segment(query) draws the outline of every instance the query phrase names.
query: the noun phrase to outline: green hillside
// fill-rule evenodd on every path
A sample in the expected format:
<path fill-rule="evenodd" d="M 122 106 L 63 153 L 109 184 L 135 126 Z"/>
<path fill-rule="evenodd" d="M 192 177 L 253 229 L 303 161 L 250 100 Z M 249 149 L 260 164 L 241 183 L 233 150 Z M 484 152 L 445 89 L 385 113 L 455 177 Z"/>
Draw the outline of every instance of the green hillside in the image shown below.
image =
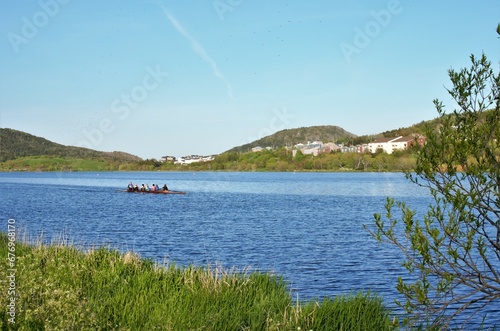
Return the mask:
<path fill-rule="evenodd" d="M 356 137 L 356 135 L 349 132 L 340 127 L 331 125 L 327 125 L 323 126 L 317 126 L 303 127 L 292 129 L 285 129 L 247 144 L 235 147 L 226 152 L 248 152 L 254 147 L 258 146 L 265 147 L 269 146 L 275 148 L 293 145 L 300 143 L 306 143 L 309 141 L 318 141 L 329 142 L 348 141 L 348 140 Z"/>
<path fill-rule="evenodd" d="M 232 148 L 225 152 L 234 152 L 243 153 L 251 151 L 252 148 L 257 146 L 264 147 L 272 147 L 274 150 L 281 147 L 292 146 L 299 143 L 306 143 L 309 141 L 316 141 L 342 143 L 352 145 L 368 143 L 377 138 L 388 137 L 407 136 L 416 133 L 422 133 L 425 125 L 437 125 L 437 119 L 427 121 L 423 121 L 412 126 L 395 129 L 371 135 L 363 135 L 359 136 L 347 131 L 340 127 L 331 125 L 304 127 L 282 130 L 270 135 L 246 144 Z"/>
<path fill-rule="evenodd" d="M 429 125 L 433 127 L 439 125 L 438 119 L 428 120 L 411 126 L 383 132 L 378 134 L 357 136 L 340 127 L 331 125 L 304 127 L 282 130 L 247 144 L 235 147 L 218 155 L 213 161 L 183 165 L 167 162 L 163 163 L 154 159 L 144 160 L 136 156 L 122 152 L 101 152 L 85 148 L 66 146 L 20 131 L 9 129 L 0 129 L 0 171 L 151 171 L 155 170 L 172 171 L 205 171 L 209 170 L 216 171 L 322 171 L 398 171 L 412 168 L 415 163 L 410 153 L 395 153 L 391 155 L 373 155 L 371 160 L 369 156 L 355 153 L 340 153 L 319 156 L 301 155 L 295 159 L 285 147 L 291 147 L 296 144 L 317 141 L 341 143 L 352 145 L 368 143 L 377 138 L 403 136 L 415 133 L 422 133 L 425 126 Z M 256 146 L 273 148 L 273 150 L 255 154 L 250 150 Z"/>
<path fill-rule="evenodd" d="M 38 137 L 21 131 L 5 128 L 0 128 L 0 162 L 3 162 L 29 156 L 50 156 L 64 158 L 102 160 L 112 162 L 121 162 L 123 163 L 141 161 L 142 159 L 134 155 L 122 152 L 101 152 L 90 149 L 78 147 L 61 145 L 50 141 L 44 138 Z"/>

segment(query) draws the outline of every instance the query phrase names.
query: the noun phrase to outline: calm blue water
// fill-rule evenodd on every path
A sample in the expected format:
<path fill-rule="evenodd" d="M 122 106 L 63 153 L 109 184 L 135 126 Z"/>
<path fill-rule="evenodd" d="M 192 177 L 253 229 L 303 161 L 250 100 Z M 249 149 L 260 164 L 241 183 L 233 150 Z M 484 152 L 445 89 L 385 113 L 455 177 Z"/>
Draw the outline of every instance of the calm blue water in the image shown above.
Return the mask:
<path fill-rule="evenodd" d="M 412 208 L 423 213 L 431 200 L 426 191 L 408 182 L 401 173 L 264 173 L 113 172 L 109 173 L 0 173 L 1 196 L 0 209 L 5 229 L 9 218 L 14 218 L 17 224 L 34 237 L 42 234 L 46 241 L 63 236 L 77 245 L 97 245 L 108 244 L 121 250 L 133 250 L 146 257 L 161 261 L 167 260 L 180 265 L 204 265 L 218 263 L 230 267 L 270 270 L 285 277 L 295 298 L 304 299 L 336 295 L 361 290 L 372 290 L 384 297 L 387 304 L 393 307 L 393 300 L 397 295 L 394 285 L 398 275 L 405 274 L 400 264 L 401 254 L 387 245 L 378 245 L 363 228 L 363 224 L 373 225 L 373 212 L 384 213 L 385 198 L 389 196 L 408 203 Z M 170 189 L 188 191 L 187 195 L 145 195 L 120 192 L 131 181 L 138 184 L 167 183 Z"/>

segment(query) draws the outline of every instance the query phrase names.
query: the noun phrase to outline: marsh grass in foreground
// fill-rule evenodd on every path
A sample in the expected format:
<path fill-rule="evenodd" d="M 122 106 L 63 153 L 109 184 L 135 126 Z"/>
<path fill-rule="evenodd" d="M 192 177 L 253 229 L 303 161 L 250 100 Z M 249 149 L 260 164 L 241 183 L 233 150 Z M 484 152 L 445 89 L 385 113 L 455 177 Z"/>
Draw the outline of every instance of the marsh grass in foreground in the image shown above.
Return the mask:
<path fill-rule="evenodd" d="M 7 258 L 8 236 L 0 232 L 0 288 L 0 330 L 13 330 L 394 330 L 388 311 L 379 297 L 364 293 L 308 302 L 294 302 L 283 278 L 269 273 L 232 270 L 217 267 L 178 267 L 172 264 L 160 265 L 130 252 L 124 254 L 108 248 L 99 248 L 84 252 L 75 247 L 62 244 L 44 245 L 40 243 L 33 245 L 16 243 L 16 270 L 15 289 L 16 309 L 15 324 L 10 323 L 7 307 L 10 298 L 7 294 Z"/>

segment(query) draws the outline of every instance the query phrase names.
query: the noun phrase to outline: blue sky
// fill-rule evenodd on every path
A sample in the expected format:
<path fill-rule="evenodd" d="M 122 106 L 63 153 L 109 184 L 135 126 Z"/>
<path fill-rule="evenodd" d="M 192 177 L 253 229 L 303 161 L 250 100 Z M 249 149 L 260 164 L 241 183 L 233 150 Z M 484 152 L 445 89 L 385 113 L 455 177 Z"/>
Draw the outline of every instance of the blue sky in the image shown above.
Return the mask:
<path fill-rule="evenodd" d="M 429 1 L 391 0 L 387 1 L 285 0 L 268 1 L 260 0 L 119 0 L 100 1 L 56 0 L 25 1 L 0 0 L 0 126 L 24 131 L 66 145 L 83 146 L 106 151 L 121 150 L 146 158 L 159 158 L 164 155 L 215 154 L 283 129 L 315 125 L 337 125 L 357 135 L 372 134 L 417 123 L 438 116 L 431 101 L 437 97 L 453 108 L 445 88 L 450 85 L 446 70 L 468 66 L 470 54 L 485 54 L 498 68 L 500 44 L 494 29 L 500 21 L 500 0 Z"/>

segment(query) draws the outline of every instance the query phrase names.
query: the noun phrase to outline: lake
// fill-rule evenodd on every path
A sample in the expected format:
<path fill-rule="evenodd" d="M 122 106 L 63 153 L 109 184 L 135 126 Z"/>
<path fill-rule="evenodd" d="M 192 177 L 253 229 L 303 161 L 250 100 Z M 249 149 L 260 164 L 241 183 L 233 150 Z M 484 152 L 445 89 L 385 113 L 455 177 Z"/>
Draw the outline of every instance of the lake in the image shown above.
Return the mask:
<path fill-rule="evenodd" d="M 380 294 L 391 308 L 397 295 L 394 287 L 398 275 L 406 274 L 400 265 L 401 254 L 392 247 L 377 244 L 364 229 L 363 224 L 374 226 L 373 213 L 384 213 L 384 204 L 387 196 L 406 202 L 422 216 L 431 200 L 427 191 L 410 183 L 399 173 L 290 173 L 160 172 L 124 172 L 78 173 L 0 173 L 0 183 L 3 187 L 0 205 L 5 230 L 9 218 L 15 219 L 17 225 L 33 237 L 41 236 L 48 242 L 64 238 L 78 246 L 107 245 L 124 251 L 131 250 L 138 252 L 141 256 L 159 261 L 168 261 L 184 266 L 191 264 L 204 266 L 219 263 L 228 268 L 232 267 L 271 271 L 285 276 L 294 297 L 304 300 L 367 290 Z M 187 191 L 187 195 L 157 195 L 120 192 L 131 181 L 138 184 L 167 184 L 171 190 Z"/>

